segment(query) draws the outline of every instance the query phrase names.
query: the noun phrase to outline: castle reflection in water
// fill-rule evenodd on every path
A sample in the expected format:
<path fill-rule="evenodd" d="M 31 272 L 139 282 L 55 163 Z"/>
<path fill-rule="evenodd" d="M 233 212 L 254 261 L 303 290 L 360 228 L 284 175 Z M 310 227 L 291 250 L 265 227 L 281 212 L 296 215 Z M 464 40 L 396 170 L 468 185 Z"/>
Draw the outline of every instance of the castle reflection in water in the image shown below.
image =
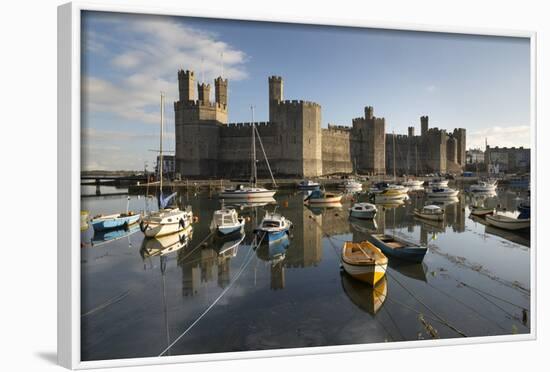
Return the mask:
<path fill-rule="evenodd" d="M 447 232 L 462 233 L 466 231 L 467 206 L 480 201 L 478 197 L 463 193 L 457 199 L 439 204 L 445 208 L 446 217 L 444 222 L 440 223 L 418 220 L 412 213 L 414 208 L 420 208 L 427 203 L 423 195 L 412 195 L 409 201 L 403 205 L 378 205 L 378 212 L 374 221 L 350 221 L 348 214 L 349 200 L 340 208 L 309 208 L 303 205 L 301 193 L 283 195 L 277 200 L 278 210 L 294 223 L 289 246 L 274 255 L 265 244 L 255 250 L 258 260 L 266 263 L 270 272 L 271 290 L 285 289 L 285 271 L 316 266 L 323 260 L 323 241 L 326 236 L 341 236 L 340 240 L 364 241 L 366 233 L 380 233 L 403 229 L 418 239 L 423 244 L 428 244 L 433 235 Z M 216 283 L 220 288 L 224 288 L 230 283 L 232 276 L 232 267 L 231 262 L 237 254 L 238 244 L 233 250 L 220 254 L 220 244 L 211 241 L 190 252 L 188 247 L 179 251 L 177 262 L 182 274 L 182 295 L 187 296 L 194 296 L 210 283 Z M 239 213 L 250 218 L 246 228 L 246 237 L 239 249 L 250 250 L 252 242 L 252 229 L 261 219 L 266 209 L 273 210 L 274 204 L 251 208 L 243 208 Z M 514 211 L 518 202 L 517 195 L 512 192 L 503 193 L 497 198 L 484 198 L 480 200 L 488 206 Z M 194 240 L 190 246 L 198 244 Z"/>

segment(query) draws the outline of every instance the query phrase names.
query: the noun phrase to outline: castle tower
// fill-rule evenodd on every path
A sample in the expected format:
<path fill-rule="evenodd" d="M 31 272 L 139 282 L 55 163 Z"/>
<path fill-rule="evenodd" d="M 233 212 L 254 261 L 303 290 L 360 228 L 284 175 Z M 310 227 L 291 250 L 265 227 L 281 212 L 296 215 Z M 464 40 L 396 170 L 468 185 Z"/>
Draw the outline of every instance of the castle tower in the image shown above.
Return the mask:
<path fill-rule="evenodd" d="M 192 71 L 180 69 L 178 72 L 179 97 L 179 101 L 186 102 L 190 100 L 195 100 L 195 90 L 194 92 L 195 81 L 194 72 Z"/>
<path fill-rule="evenodd" d="M 227 106 L 228 100 L 228 80 L 224 79 L 220 76 L 221 77 L 216 78 L 214 82 L 215 88 L 215 99 L 218 104 Z"/>
<path fill-rule="evenodd" d="M 198 86 L 198 100 L 202 102 L 202 103 L 206 105 L 210 103 L 210 84 L 203 83 L 199 83 Z"/>
<path fill-rule="evenodd" d="M 221 127 L 227 125 L 227 105 L 210 104 L 210 85 L 203 83 L 197 85 L 198 91 L 198 102 L 194 98 L 195 81 L 193 72 L 179 70 L 178 77 L 180 96 L 180 100 L 174 103 L 175 125 L 175 150 L 176 172 L 183 177 L 215 177 L 218 173 L 218 153 L 220 141 L 219 132 Z M 227 86 L 227 81 L 220 81 Z"/>
<path fill-rule="evenodd" d="M 414 126 L 410 126 L 409 128 L 408 126 L 408 136 L 410 137 L 414 137 L 415 130 Z"/>
<path fill-rule="evenodd" d="M 385 118 L 378 118 L 374 116 L 374 111 L 372 105 L 365 107 L 365 118 L 357 118 L 352 120 L 352 136 L 357 139 L 353 145 L 352 154 L 356 155 L 357 159 L 357 167 L 359 171 L 371 174 L 385 174 L 386 170 L 385 157 L 386 153 L 386 145 L 385 122 Z"/>
<path fill-rule="evenodd" d="M 372 120 L 374 117 L 374 110 L 372 106 L 369 106 L 365 107 L 365 118 L 368 120 Z"/>
<path fill-rule="evenodd" d="M 425 136 L 427 133 L 429 128 L 428 123 L 429 117 L 427 116 L 422 116 L 420 117 L 421 125 L 421 136 Z"/>
<path fill-rule="evenodd" d="M 466 129 L 462 128 L 456 128 L 453 132 L 453 137 L 457 139 L 457 162 L 460 166 L 464 167 L 466 164 Z"/>
<path fill-rule="evenodd" d="M 274 121 L 273 117 L 274 111 L 272 107 L 284 100 L 283 89 L 283 79 L 279 76 L 272 76 L 268 78 L 269 88 L 269 115 L 270 121 Z"/>

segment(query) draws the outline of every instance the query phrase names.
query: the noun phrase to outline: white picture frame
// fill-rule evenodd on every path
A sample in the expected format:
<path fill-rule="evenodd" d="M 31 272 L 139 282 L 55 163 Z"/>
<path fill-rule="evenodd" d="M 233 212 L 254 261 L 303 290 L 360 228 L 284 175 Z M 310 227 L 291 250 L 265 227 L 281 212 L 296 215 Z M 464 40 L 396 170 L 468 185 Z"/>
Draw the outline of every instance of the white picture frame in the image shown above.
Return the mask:
<path fill-rule="evenodd" d="M 435 27 L 410 24 L 394 24 L 370 22 L 358 19 L 352 22 L 335 19 L 320 19 L 296 16 L 282 18 L 274 16 L 242 17 L 237 14 L 227 15 L 209 11 L 202 12 L 181 8 L 135 6 L 129 3 L 104 4 L 78 1 L 59 6 L 58 11 L 58 295 L 58 360 L 60 365 L 72 369 L 82 369 L 221 360 L 316 354 L 438 346 L 496 342 L 532 340 L 536 338 L 537 323 L 536 304 L 537 290 L 536 269 L 537 244 L 534 224 L 531 225 L 531 333 L 525 334 L 436 340 L 407 341 L 396 344 L 388 343 L 271 350 L 234 352 L 209 354 L 92 361 L 80 361 L 80 249 L 79 219 L 80 209 L 80 53 L 81 40 L 80 29 L 81 12 L 86 10 L 110 12 L 141 13 L 161 15 L 202 17 L 229 19 L 361 27 L 483 35 L 506 36 L 529 38 L 531 43 L 531 92 L 530 115 L 532 153 L 531 170 L 533 199 L 537 199 L 536 148 L 536 32 L 527 31 L 493 30 L 449 27 L 441 26 Z M 533 204 L 533 219 L 537 219 L 537 207 Z"/>

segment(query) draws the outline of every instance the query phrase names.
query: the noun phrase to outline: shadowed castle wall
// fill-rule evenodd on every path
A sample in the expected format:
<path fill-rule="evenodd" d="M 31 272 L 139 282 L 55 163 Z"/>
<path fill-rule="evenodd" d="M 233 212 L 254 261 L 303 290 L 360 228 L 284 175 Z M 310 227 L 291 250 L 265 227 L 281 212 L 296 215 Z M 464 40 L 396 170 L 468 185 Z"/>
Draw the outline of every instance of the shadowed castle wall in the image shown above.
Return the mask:
<path fill-rule="evenodd" d="M 353 173 L 353 161 L 351 153 L 351 127 L 329 125 L 328 129 L 322 129 L 322 144 L 323 174 L 346 173 Z"/>

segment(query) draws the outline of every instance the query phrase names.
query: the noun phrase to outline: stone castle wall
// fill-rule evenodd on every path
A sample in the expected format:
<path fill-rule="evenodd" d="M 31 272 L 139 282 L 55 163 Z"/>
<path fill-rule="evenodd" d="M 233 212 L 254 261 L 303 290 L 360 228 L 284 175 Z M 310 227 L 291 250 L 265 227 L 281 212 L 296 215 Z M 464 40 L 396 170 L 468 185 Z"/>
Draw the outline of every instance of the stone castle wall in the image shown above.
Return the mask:
<path fill-rule="evenodd" d="M 396 173 L 412 174 L 416 168 L 420 172 L 444 172 L 449 165 L 465 163 L 466 130 L 458 128 L 449 137 L 444 130 L 428 127 L 428 116 L 421 117 L 421 136 L 414 136 L 414 127 L 409 127 L 407 135 L 395 135 L 395 152 L 393 147 L 394 135 L 386 135 L 386 124 L 384 118 L 375 117 L 373 107 L 365 107 L 364 116 L 352 120 L 351 126 L 331 126 L 322 130 L 321 106 L 314 102 L 298 100 L 284 100 L 282 77 L 273 76 L 268 79 L 269 85 L 269 121 L 255 123 L 275 177 L 309 177 L 339 173 L 383 174 L 393 171 L 393 157 L 395 153 Z M 219 77 L 214 80 L 215 102 L 210 101 L 210 84 L 195 84 L 194 72 L 180 70 L 178 74 L 179 100 L 174 103 L 176 135 L 176 172 L 187 178 L 219 177 L 232 178 L 249 178 L 251 170 L 251 149 L 252 125 L 248 123 L 228 123 L 228 80 Z M 269 173 L 258 140 L 256 140 L 258 177 L 267 177 Z"/>
<path fill-rule="evenodd" d="M 330 124 L 328 129 L 322 129 L 322 158 L 323 174 L 350 173 L 354 171 L 353 166 L 354 160 L 351 153 L 351 128 L 342 126 L 332 126 Z"/>

